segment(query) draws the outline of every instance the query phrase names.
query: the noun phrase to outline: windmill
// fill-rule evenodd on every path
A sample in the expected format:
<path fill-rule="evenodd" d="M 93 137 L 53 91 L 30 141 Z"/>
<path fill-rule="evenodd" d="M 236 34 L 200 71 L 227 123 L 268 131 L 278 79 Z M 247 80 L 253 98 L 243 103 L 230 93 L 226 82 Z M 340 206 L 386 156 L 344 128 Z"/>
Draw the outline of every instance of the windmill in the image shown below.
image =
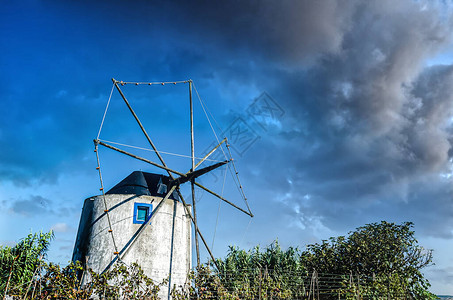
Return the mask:
<path fill-rule="evenodd" d="M 91 260 L 93 265 L 97 263 L 95 271 L 105 272 L 111 268 L 114 263 L 124 261 L 136 242 L 144 232 L 157 229 L 148 229 L 153 222 L 154 218 L 159 218 L 159 211 L 165 207 L 166 203 L 173 201 L 175 213 L 169 229 L 172 231 L 169 259 L 169 283 L 168 296 L 170 290 L 172 275 L 173 256 L 175 237 L 175 218 L 178 202 L 184 211 L 179 216 L 181 224 L 185 224 L 182 218 L 189 217 L 189 231 L 192 223 L 194 231 L 197 265 L 200 266 L 200 257 L 199 238 L 201 240 L 212 261 L 218 268 L 212 252 L 198 226 L 195 196 L 197 189 L 201 189 L 249 216 L 254 217 L 246 200 L 231 154 L 227 138 L 220 141 L 202 158 L 196 158 L 194 148 L 194 125 L 192 92 L 193 86 L 192 80 L 169 82 L 125 82 L 112 79 L 113 85 L 112 90 L 97 137 L 94 141 L 97 164 L 102 194 L 96 198 L 88 198 L 88 204 L 97 208 L 98 213 L 93 213 L 93 207 L 89 213 L 82 212 L 76 243 L 74 250 L 73 260 Z M 176 171 L 168 166 L 123 92 L 120 86 L 129 85 L 164 85 L 167 84 L 188 84 L 189 88 L 191 164 L 187 171 Z M 110 149 L 165 171 L 168 176 L 135 172 L 125 179 L 125 183 L 134 181 L 126 194 L 135 194 L 135 188 L 139 186 L 149 188 L 146 193 L 160 197 L 150 200 L 152 204 L 155 199 L 157 204 L 151 207 L 148 215 L 140 223 L 133 226 L 127 238 L 120 238 L 114 233 L 115 226 L 124 220 L 114 215 L 121 211 L 118 207 L 135 198 L 129 197 L 112 198 L 121 183 L 108 192 L 104 192 L 104 186 L 99 155 L 99 146 Z M 116 89 L 134 118 L 152 150 L 157 157 L 158 162 L 142 157 L 114 146 L 115 143 L 101 140 L 100 135 L 102 127 L 114 89 Z M 242 208 L 200 183 L 197 179 L 206 174 L 224 165 L 229 165 L 236 178 L 241 195 L 247 208 Z M 199 167 L 210 160 L 211 155 L 222 146 L 226 148 L 229 158 L 222 161 L 217 161 L 203 168 Z M 183 184 L 190 184 L 191 196 L 191 203 L 188 203 L 182 194 L 180 188 Z M 104 229 L 95 230 L 93 224 L 102 218 L 104 222 Z M 105 250 L 106 245 L 113 248 L 101 255 L 97 253 L 101 250 Z M 134 220 L 140 212 L 136 208 L 141 206 L 134 205 Z M 105 253 L 112 253 L 107 263 Z M 145 256 L 149 257 L 149 251 L 144 246 Z M 191 245 L 189 232 L 189 242 L 181 245 Z M 107 235 L 111 241 L 106 243 Z M 96 260 L 93 256 L 103 257 Z M 186 232 L 179 237 L 186 236 Z M 140 197 L 143 193 L 135 195 Z M 102 237 L 103 241 L 97 241 Z M 91 253 L 91 259 L 88 254 Z M 147 204 L 143 204 L 145 208 Z"/>

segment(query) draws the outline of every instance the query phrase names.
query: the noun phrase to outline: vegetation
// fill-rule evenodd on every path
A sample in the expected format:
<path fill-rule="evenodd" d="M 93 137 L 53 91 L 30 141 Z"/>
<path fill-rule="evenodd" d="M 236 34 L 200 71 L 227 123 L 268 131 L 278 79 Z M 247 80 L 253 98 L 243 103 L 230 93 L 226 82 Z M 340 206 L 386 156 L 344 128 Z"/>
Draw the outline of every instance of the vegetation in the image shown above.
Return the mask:
<path fill-rule="evenodd" d="M 412 223 L 406 222 L 398 225 L 384 221 L 380 223 L 373 223 L 358 228 L 347 237 L 342 236 L 323 241 L 319 244 L 308 245 L 307 250 L 303 252 L 303 259 L 308 270 L 315 270 L 321 274 L 354 274 L 355 278 L 359 273 L 363 283 L 361 293 L 371 295 L 386 295 L 393 299 L 399 297 L 408 296 L 418 299 L 436 299 L 434 295 L 428 292 L 429 282 L 423 276 L 420 270 L 432 263 L 432 251 L 423 249 L 415 238 Z M 348 280 L 353 282 L 350 275 Z"/>
<path fill-rule="evenodd" d="M 245 251 L 234 247 L 230 247 L 228 254 L 224 260 L 218 259 L 217 262 L 219 269 L 216 273 L 225 288 L 242 299 L 252 299 L 283 298 L 294 299 L 302 297 L 306 293 L 305 288 L 306 278 L 308 274 L 301 258 L 301 252 L 296 248 L 290 247 L 285 251 L 282 250 L 278 242 L 274 242 L 268 247 L 262 250 L 258 246 L 249 251 Z"/>
<path fill-rule="evenodd" d="M 29 287 L 30 283 L 42 266 L 45 256 L 51 240 L 54 236 L 52 231 L 48 233 L 41 233 L 30 234 L 13 247 L 7 247 L 0 246 L 0 291 L 3 295 L 9 289 L 10 293 L 19 294 L 26 294 Z"/>
<path fill-rule="evenodd" d="M 189 283 L 183 287 L 174 287 L 171 293 L 174 299 L 388 299 L 437 299 L 428 291 L 429 283 L 423 276 L 421 270 L 432 263 L 432 252 L 423 249 L 414 238 L 413 223 L 398 224 L 382 222 L 363 226 L 345 236 L 335 237 L 316 244 L 308 245 L 304 251 L 291 247 L 284 251 L 276 241 L 265 248 L 255 247 L 248 251 L 242 250 L 236 247 L 230 247 L 225 259 L 217 259 L 218 271 L 212 268 L 212 262 L 202 266 L 189 274 Z M 158 299 L 158 293 L 161 287 L 166 286 L 168 280 L 158 283 L 153 282 L 136 263 L 129 266 L 118 264 L 111 270 L 101 275 L 89 270 L 84 270 L 79 262 L 70 264 L 64 268 L 45 261 L 45 254 L 53 235 L 51 231 L 50 233 L 29 234 L 14 247 L 0 247 L 0 291 L 2 297 L 8 295 L 18 299 L 85 299 L 96 297 L 103 299 Z M 80 278 L 82 271 L 90 283 L 82 286 Z"/>

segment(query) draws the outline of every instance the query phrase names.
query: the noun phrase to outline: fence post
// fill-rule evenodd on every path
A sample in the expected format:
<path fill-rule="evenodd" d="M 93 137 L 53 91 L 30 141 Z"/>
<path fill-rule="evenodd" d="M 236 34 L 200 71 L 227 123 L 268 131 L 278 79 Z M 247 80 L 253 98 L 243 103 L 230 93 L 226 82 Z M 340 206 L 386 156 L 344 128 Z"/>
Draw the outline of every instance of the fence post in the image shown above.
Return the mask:
<path fill-rule="evenodd" d="M 262 275 L 261 268 L 259 268 L 259 300 L 261 300 L 261 295 L 262 291 L 261 289 L 262 279 Z"/>

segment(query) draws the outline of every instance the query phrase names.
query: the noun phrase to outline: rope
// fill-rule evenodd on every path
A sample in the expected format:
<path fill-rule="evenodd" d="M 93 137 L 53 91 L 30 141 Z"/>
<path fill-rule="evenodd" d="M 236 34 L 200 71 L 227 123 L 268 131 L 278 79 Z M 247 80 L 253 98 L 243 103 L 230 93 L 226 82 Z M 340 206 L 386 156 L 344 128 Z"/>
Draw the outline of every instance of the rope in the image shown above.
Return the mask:
<path fill-rule="evenodd" d="M 152 149 L 135 146 L 111 141 L 100 139 L 99 140 L 107 143 L 114 144 L 126 147 L 153 152 L 158 153 Z M 162 151 L 159 151 L 159 153 L 176 156 L 186 158 L 191 158 L 191 156 L 180 154 Z M 204 159 L 206 160 L 214 162 L 221 162 L 223 161 L 211 159 Z M 203 158 L 199 157 L 195 157 L 195 158 L 200 160 Z"/>
<path fill-rule="evenodd" d="M 121 261 L 121 260 L 115 239 L 113 234 L 113 230 L 109 214 L 109 211 L 106 200 L 101 170 L 100 167 L 100 162 L 98 150 L 98 144 L 95 144 L 95 148 L 94 152 L 96 153 L 97 164 L 97 168 L 99 175 L 101 188 L 100 189 L 102 193 L 102 195 L 104 206 L 104 211 L 107 217 L 107 219 L 109 227 L 109 231 L 111 235 L 113 244 L 114 246 L 114 253 L 117 257 L 117 260 Z"/>
<path fill-rule="evenodd" d="M 212 131 L 213 131 L 214 135 L 216 139 L 217 143 L 220 143 L 219 139 L 213 127 L 207 112 L 208 111 L 211 116 L 216 124 L 219 130 L 222 132 L 222 130 L 215 119 L 210 112 L 207 107 L 207 105 L 205 109 L 205 105 L 198 92 L 195 86 L 195 84 L 193 84 L 193 86 L 199 100 L 201 106 L 205 114 Z M 224 156 L 227 160 L 227 157 L 225 153 L 222 148 L 221 146 L 220 148 Z"/>
<path fill-rule="evenodd" d="M 127 84 L 140 85 L 159 85 L 172 84 L 176 84 L 187 83 L 191 81 L 189 80 L 183 80 L 181 81 L 171 81 L 153 82 L 134 82 L 116 81 L 116 82 L 123 86 Z"/>
<path fill-rule="evenodd" d="M 108 102 L 105 109 L 104 113 L 99 130 L 98 132 L 97 139 L 99 139 L 99 138 L 103 125 L 106 115 L 110 102 L 115 85 L 113 84 L 108 101 Z"/>
<path fill-rule="evenodd" d="M 232 163 L 235 175 L 236 176 L 234 176 L 230 167 L 228 163 L 228 168 L 238 189 L 240 193 L 243 198 L 249 212 L 251 213 L 250 207 L 249 206 L 238 175 L 238 172 L 235 166 L 229 146 L 228 141 L 225 143 L 228 150 L 229 155 L 229 159 Z M 202 107 L 207 119 L 212 130 L 218 143 L 219 143 L 219 139 L 213 127 L 207 112 L 208 111 L 211 116 L 219 129 L 221 132 L 221 129 L 219 125 L 201 98 L 195 86 L 195 84 L 193 84 L 194 89 L 196 93 Z M 222 147 L 219 147 L 227 160 L 228 158 L 224 151 Z M 236 181 L 237 178 L 237 183 Z"/>
<path fill-rule="evenodd" d="M 215 240 L 216 232 L 218 226 L 218 222 L 220 213 L 220 209 L 222 200 L 220 198 L 219 200 L 218 209 L 217 213 L 215 226 L 214 231 L 211 248 L 213 249 L 214 248 L 214 244 Z M 224 177 L 221 194 L 220 194 L 223 198 L 223 194 L 226 180 L 226 173 L 227 175 L 226 169 L 224 173 Z"/>
<path fill-rule="evenodd" d="M 234 161 L 232 158 L 231 152 L 229 146 L 228 142 L 226 145 L 226 146 L 228 150 L 229 154 L 231 158 L 232 165 L 234 169 L 234 171 L 236 175 L 237 182 L 236 185 L 239 186 L 239 189 L 242 196 L 249 212 L 251 213 L 251 211 L 247 201 L 247 199 L 244 192 L 243 188 L 238 175 L 238 172 L 235 166 Z M 231 168 L 230 171 L 231 173 Z"/>
<path fill-rule="evenodd" d="M 240 242 L 240 244 L 242 244 L 246 235 L 248 232 L 250 225 L 252 221 L 252 218 L 250 218 L 249 221 L 248 226 L 247 224 L 246 230 L 245 230 Z"/>
<path fill-rule="evenodd" d="M 218 130 L 222 132 L 223 131 L 222 129 L 216 120 L 213 115 L 209 110 L 207 107 L 207 106 L 199 95 L 194 83 L 193 82 L 193 86 L 196 92 L 200 102 L 201 102 L 203 108 L 203 110 L 205 106 L 206 108 L 206 109 L 213 119 L 218 129 Z M 206 111 L 205 112 L 206 114 Z M 212 129 L 212 126 L 211 127 Z"/>

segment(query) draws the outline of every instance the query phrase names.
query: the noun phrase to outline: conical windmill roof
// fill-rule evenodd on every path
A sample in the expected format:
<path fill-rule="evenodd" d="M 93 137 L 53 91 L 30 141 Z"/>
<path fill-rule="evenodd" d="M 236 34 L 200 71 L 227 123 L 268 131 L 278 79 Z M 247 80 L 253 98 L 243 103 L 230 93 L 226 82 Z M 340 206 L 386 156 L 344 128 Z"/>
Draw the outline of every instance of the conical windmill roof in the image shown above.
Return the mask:
<path fill-rule="evenodd" d="M 106 194 L 127 194 L 144 195 L 153 196 L 164 197 L 167 191 L 167 186 L 170 180 L 171 179 L 167 176 L 159 174 L 150 173 L 139 171 L 134 171 L 120 182 L 108 191 Z M 173 199 L 177 198 L 174 192 L 169 198 Z"/>

